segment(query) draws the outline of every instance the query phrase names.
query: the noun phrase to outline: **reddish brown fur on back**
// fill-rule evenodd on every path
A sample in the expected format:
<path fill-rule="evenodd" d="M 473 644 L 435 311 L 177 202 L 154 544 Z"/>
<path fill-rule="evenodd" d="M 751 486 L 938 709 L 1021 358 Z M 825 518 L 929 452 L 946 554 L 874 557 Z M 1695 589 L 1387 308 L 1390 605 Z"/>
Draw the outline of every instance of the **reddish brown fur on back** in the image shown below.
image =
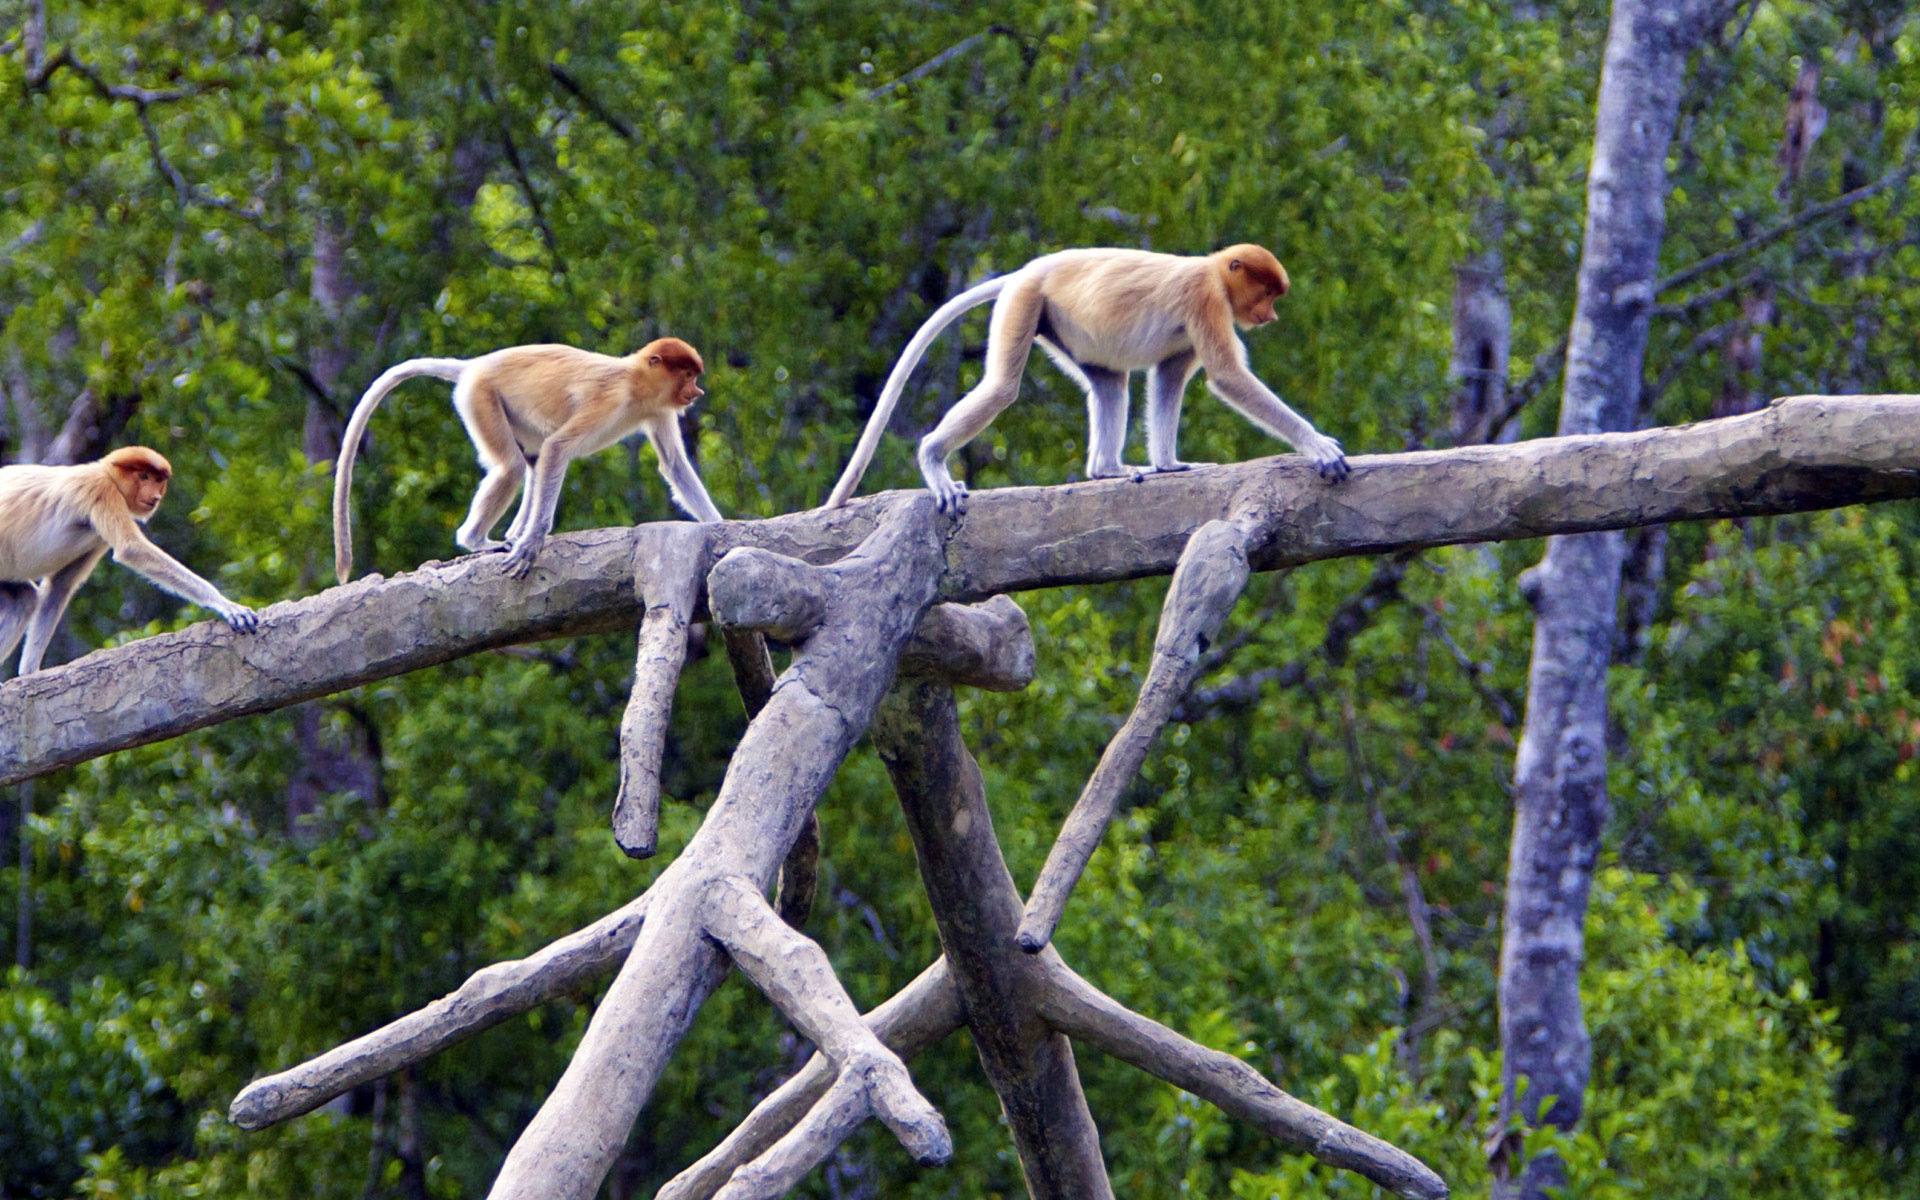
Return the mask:
<path fill-rule="evenodd" d="M 103 463 L 116 470 L 129 473 L 145 469 L 157 475 L 164 480 L 170 479 L 173 471 L 169 462 L 156 451 L 146 447 L 132 446 L 118 449 L 105 456 Z"/>

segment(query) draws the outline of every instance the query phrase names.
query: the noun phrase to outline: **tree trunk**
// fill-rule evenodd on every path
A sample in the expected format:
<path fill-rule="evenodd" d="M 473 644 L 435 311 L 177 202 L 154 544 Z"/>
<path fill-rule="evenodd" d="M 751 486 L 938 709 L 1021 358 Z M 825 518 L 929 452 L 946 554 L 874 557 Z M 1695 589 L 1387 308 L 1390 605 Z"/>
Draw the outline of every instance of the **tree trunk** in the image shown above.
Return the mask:
<path fill-rule="evenodd" d="M 1578 982 L 1591 877 L 1608 811 L 1606 789 L 1606 672 L 1611 656 L 1623 553 L 1621 534 L 1605 532 L 1550 539 L 1544 560 L 1520 581 L 1537 615 L 1526 718 L 1516 758 L 1514 827 L 1509 864 L 1499 989 L 1503 1073 L 1502 1136 L 1493 1147 L 1494 1196 L 1540 1198 L 1564 1182 L 1564 1165 L 1550 1154 L 1522 1163 L 1517 1152 L 1521 1127 L 1542 1122 L 1569 1129 L 1581 1114 L 1590 1065 L 1590 1044 L 1581 1012 Z M 1665 157 L 1672 136 L 1687 58 L 1706 28 L 1704 0 L 1616 0 L 1604 61 L 1588 190 L 1587 226 L 1568 352 L 1559 433 L 1566 435 L 1621 431 L 1634 423 L 1664 222 Z"/>

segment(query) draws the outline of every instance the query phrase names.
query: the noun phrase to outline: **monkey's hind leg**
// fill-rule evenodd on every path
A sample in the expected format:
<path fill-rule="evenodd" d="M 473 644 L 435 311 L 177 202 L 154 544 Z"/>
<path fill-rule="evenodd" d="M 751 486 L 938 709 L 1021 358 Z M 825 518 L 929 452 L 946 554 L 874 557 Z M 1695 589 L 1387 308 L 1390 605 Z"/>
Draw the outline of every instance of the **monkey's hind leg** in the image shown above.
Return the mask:
<path fill-rule="evenodd" d="M 917 457 L 924 478 L 941 511 L 950 515 L 966 512 L 967 486 L 953 479 L 946 465 L 947 458 L 986 428 L 996 416 L 1017 398 L 1022 376 L 1038 327 L 1044 303 L 1043 278 L 1028 275 L 1002 292 L 993 309 L 982 379 L 920 442 Z"/>
<path fill-rule="evenodd" d="M 39 593 L 36 587 L 28 582 L 0 582 L 0 663 L 4 663 L 21 640 L 29 620 L 37 605 Z"/>
<path fill-rule="evenodd" d="M 490 545 L 488 549 L 498 549 L 503 550 L 515 544 L 521 537 L 533 507 L 531 493 L 531 489 L 521 493 L 522 499 L 501 541 Z M 537 471 L 539 454 L 525 455 L 524 461 L 527 473 L 531 474 Z"/>
<path fill-rule="evenodd" d="M 1089 479 L 1112 478 L 1130 474 L 1130 469 L 1122 461 L 1129 406 L 1129 373 L 1104 368 L 1082 365 L 1081 369 L 1086 377 L 1089 414 L 1088 453 L 1086 472 Z"/>
<path fill-rule="evenodd" d="M 455 535 L 456 544 L 470 552 L 490 552 L 504 549 L 508 543 L 488 536 L 520 490 L 527 472 L 527 463 L 509 425 L 505 409 L 497 390 L 490 386 L 473 386 L 470 373 L 456 383 L 453 402 L 474 444 L 486 474 L 474 496 L 467 517 Z"/>

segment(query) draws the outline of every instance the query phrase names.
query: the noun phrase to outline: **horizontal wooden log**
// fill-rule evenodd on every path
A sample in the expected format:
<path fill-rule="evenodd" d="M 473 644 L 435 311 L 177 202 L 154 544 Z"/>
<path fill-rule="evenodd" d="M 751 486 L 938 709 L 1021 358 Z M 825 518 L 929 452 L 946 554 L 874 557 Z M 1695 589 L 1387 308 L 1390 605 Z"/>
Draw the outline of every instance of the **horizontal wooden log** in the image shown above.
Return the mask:
<path fill-rule="evenodd" d="M 941 600 L 971 602 L 1018 590 L 1168 574 L 1194 528 L 1254 508 L 1263 515 L 1248 554 L 1254 570 L 1423 546 L 1516 539 L 1707 518 L 1778 514 L 1920 495 L 1920 396 L 1795 397 L 1753 414 L 1668 429 L 1352 458 L 1353 475 L 1340 484 L 1325 483 L 1297 456 L 1143 478 L 976 492 L 948 546 Z M 376 576 L 265 610 L 263 630 L 248 637 L 210 623 L 105 651 L 0 686 L 0 785 L 244 715 L 268 711 L 502 645 L 638 626 L 641 608 L 633 584 L 633 530 L 605 529 L 550 538 L 529 578 L 509 579 L 498 555 L 473 556 L 385 579 Z M 715 553 L 752 546 L 816 563 L 835 561 L 871 532 L 883 514 L 918 493 L 894 492 L 859 500 L 842 509 L 726 523 L 713 531 Z"/>

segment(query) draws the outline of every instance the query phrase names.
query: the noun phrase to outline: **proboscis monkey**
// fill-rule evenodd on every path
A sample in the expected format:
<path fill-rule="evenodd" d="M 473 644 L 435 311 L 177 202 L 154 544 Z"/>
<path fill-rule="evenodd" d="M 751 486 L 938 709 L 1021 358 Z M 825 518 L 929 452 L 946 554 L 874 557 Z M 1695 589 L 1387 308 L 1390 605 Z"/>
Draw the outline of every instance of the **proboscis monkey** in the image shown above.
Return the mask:
<path fill-rule="evenodd" d="M 422 358 L 405 361 L 383 372 L 360 400 L 345 432 L 336 471 L 334 514 L 337 575 L 344 584 L 352 572 L 350 493 L 355 454 L 369 419 L 387 393 L 403 380 L 424 375 L 454 382 L 453 402 L 487 472 L 454 539 L 468 552 L 506 550 L 505 571 L 517 578 L 528 572 L 552 526 L 561 483 L 570 460 L 605 448 L 638 431 L 648 435 L 673 499 L 702 522 L 722 521 L 686 453 L 678 424 L 678 415 L 705 394 L 696 381 L 705 368 L 699 353 L 685 341 L 670 337 L 653 340 L 631 356 L 614 357 L 560 345 L 510 347 L 471 359 Z M 503 542 L 488 535 L 519 491 L 530 468 L 533 477 Z"/>
<path fill-rule="evenodd" d="M 48 644 L 74 594 L 108 553 L 162 588 L 211 610 L 239 631 L 253 633 L 259 621 L 254 611 L 227 600 L 215 587 L 150 542 L 141 526 L 155 513 L 168 488 L 173 469 L 161 454 L 145 447 L 125 447 L 93 463 L 64 466 L 22 464 L 0 467 L 0 662 L 24 638 L 17 674 L 37 672 Z"/>
<path fill-rule="evenodd" d="M 859 483 L 911 373 L 935 338 L 967 311 L 995 299 L 981 380 L 919 444 L 918 463 L 943 512 L 965 512 L 967 489 L 948 472 L 946 458 L 981 432 L 1015 397 L 1033 343 L 1087 392 L 1090 415 L 1087 473 L 1091 479 L 1143 473 L 1122 464 L 1130 372 L 1147 370 L 1149 472 L 1176 471 L 1199 465 L 1177 459 L 1178 423 L 1184 389 L 1197 369 L 1206 369 L 1208 388 L 1260 428 L 1289 442 L 1313 462 L 1323 478 L 1338 482 L 1349 472 L 1339 443 L 1321 434 L 1251 373 L 1235 327 L 1252 328 L 1275 320 L 1274 301 L 1289 290 L 1288 274 L 1275 255 L 1257 245 L 1241 244 L 1204 256 L 1179 256 L 1129 249 L 1074 249 L 1047 255 L 953 297 L 924 323 L 893 368 L 851 461 L 825 504 L 828 508 L 844 505 Z"/>

